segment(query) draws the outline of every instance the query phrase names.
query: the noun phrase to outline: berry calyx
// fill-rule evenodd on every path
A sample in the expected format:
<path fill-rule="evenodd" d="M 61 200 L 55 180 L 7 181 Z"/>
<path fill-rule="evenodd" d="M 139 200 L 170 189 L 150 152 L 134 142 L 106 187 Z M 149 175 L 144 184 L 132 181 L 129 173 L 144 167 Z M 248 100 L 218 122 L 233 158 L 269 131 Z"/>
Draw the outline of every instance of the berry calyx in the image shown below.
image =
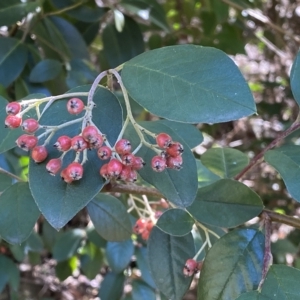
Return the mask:
<path fill-rule="evenodd" d="M 57 159 L 52 159 L 47 163 L 46 168 L 46 169 L 49 173 L 49 174 L 54 176 L 61 168 L 62 164 L 62 162 L 60 158 L 55 158 Z"/>
<path fill-rule="evenodd" d="M 112 150 L 107 146 L 103 146 L 99 148 L 97 152 L 98 157 L 102 160 L 106 160 L 110 158 L 112 154 Z"/>
<path fill-rule="evenodd" d="M 46 147 L 41 145 L 42 146 L 35 146 L 32 150 L 31 156 L 33 160 L 37 163 L 43 162 L 47 157 L 48 153 Z"/>
<path fill-rule="evenodd" d="M 27 132 L 28 133 L 33 133 L 39 128 L 39 124 L 38 121 L 32 118 L 31 118 L 24 120 L 21 126 L 22 126 L 23 131 Z"/>
<path fill-rule="evenodd" d="M 125 139 L 122 139 L 118 141 L 115 145 L 115 150 L 118 154 L 123 155 L 129 153 L 131 150 L 131 144 L 129 140 Z"/>
<path fill-rule="evenodd" d="M 100 174 L 103 178 L 107 180 L 108 178 L 109 180 L 109 176 L 107 170 L 108 164 L 104 164 L 100 169 Z"/>
<path fill-rule="evenodd" d="M 82 136 L 76 136 L 71 139 L 71 148 L 75 151 L 82 151 L 88 148 L 88 144 L 84 139 Z"/>
<path fill-rule="evenodd" d="M 78 114 L 82 112 L 84 108 L 84 104 L 82 100 L 78 98 L 72 98 L 68 100 L 67 105 L 67 109 L 70 114 Z"/>
<path fill-rule="evenodd" d="M 145 163 L 143 159 L 140 157 L 135 156 L 132 164 L 132 169 L 135 170 L 139 170 L 144 167 Z"/>
<path fill-rule="evenodd" d="M 21 104 L 17 102 L 11 102 L 6 105 L 6 113 L 9 115 L 14 115 L 18 114 L 21 110 Z"/>
<path fill-rule="evenodd" d="M 154 156 L 151 161 L 151 166 L 154 171 L 158 172 L 162 172 L 166 167 L 166 159 L 162 157 L 157 155 L 158 156 Z"/>
<path fill-rule="evenodd" d="M 58 149 L 56 150 L 63 151 L 68 151 L 71 147 L 71 138 L 67 136 L 60 136 L 57 140 L 57 141 L 53 146 Z"/>
<path fill-rule="evenodd" d="M 176 157 L 182 154 L 184 150 L 183 145 L 178 142 L 173 142 L 175 143 L 171 143 L 169 147 L 166 150 L 166 152 L 169 156 Z"/>
<path fill-rule="evenodd" d="M 184 269 L 183 267 L 183 272 L 184 276 L 188 276 L 189 277 L 193 275 L 198 272 L 198 265 L 197 261 L 196 261 L 193 259 L 188 259 L 185 264 Z"/>
<path fill-rule="evenodd" d="M 133 182 L 137 181 L 137 172 L 131 168 L 129 169 L 131 169 L 129 175 L 128 179 L 126 180 L 129 182 Z"/>
<path fill-rule="evenodd" d="M 179 170 L 183 167 L 182 166 L 183 161 L 182 156 L 178 155 L 180 156 L 173 157 L 171 156 L 167 157 L 166 162 L 167 167 L 172 169 Z"/>
<path fill-rule="evenodd" d="M 165 133 L 161 133 L 156 136 L 156 142 L 159 147 L 164 149 L 168 147 L 169 147 L 170 143 L 171 145 L 172 140 L 171 136 Z"/>
<path fill-rule="evenodd" d="M 98 129 L 94 126 L 88 126 L 84 128 L 82 132 L 82 136 L 87 142 L 92 143 L 96 141 L 97 137 L 99 134 Z"/>
<path fill-rule="evenodd" d="M 22 119 L 21 117 L 13 115 L 8 115 L 5 120 L 5 127 L 12 128 L 17 128 L 21 125 Z"/>
<path fill-rule="evenodd" d="M 107 172 L 110 177 L 113 177 L 118 178 L 122 170 L 123 166 L 123 164 L 118 160 L 113 158 L 113 160 L 112 158 L 108 164 L 107 168 Z"/>
<path fill-rule="evenodd" d="M 23 134 L 25 135 L 21 135 L 16 141 L 17 146 L 26 151 L 28 151 L 32 149 L 37 145 L 38 141 L 37 137 L 31 135 Z"/>
<path fill-rule="evenodd" d="M 93 140 L 93 142 L 89 142 L 88 144 L 90 149 L 99 149 L 102 145 L 104 141 L 102 135 L 98 134 L 97 134 Z"/>
<path fill-rule="evenodd" d="M 72 162 L 66 169 L 66 172 L 67 176 L 73 180 L 73 181 L 82 179 L 83 173 L 83 167 L 80 163 L 76 162 Z"/>

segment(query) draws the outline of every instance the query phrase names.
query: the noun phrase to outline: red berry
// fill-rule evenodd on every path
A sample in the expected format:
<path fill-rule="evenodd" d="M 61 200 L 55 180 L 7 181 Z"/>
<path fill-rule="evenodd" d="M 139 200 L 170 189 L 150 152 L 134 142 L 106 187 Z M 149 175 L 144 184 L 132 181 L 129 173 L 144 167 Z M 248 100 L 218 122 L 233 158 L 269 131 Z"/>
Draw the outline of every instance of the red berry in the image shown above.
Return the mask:
<path fill-rule="evenodd" d="M 88 148 L 88 143 L 84 140 L 82 136 L 76 136 L 71 139 L 71 148 L 76 151 L 82 151 Z"/>
<path fill-rule="evenodd" d="M 129 181 L 131 174 L 132 169 L 130 168 L 132 167 L 128 166 L 123 165 L 122 170 L 119 176 L 119 179 L 125 181 Z"/>
<path fill-rule="evenodd" d="M 78 98 L 71 98 L 67 103 L 67 109 L 70 114 L 78 114 L 82 112 L 84 108 L 84 104 L 82 100 Z"/>
<path fill-rule="evenodd" d="M 132 166 L 132 165 L 134 161 L 135 156 L 132 153 L 128 153 L 122 156 L 122 162 L 123 164 L 128 166 Z"/>
<path fill-rule="evenodd" d="M 110 158 L 112 154 L 112 150 L 107 146 L 103 146 L 99 148 L 97 153 L 99 158 L 102 160 L 106 160 Z"/>
<path fill-rule="evenodd" d="M 129 140 L 125 139 L 122 139 L 118 141 L 115 146 L 115 149 L 118 154 L 123 155 L 129 153 L 131 150 L 131 144 Z"/>
<path fill-rule="evenodd" d="M 82 178 L 83 174 L 83 167 L 80 163 L 76 162 L 72 162 L 66 169 L 67 169 L 66 172 L 67 176 L 73 180 L 80 180 Z"/>
<path fill-rule="evenodd" d="M 168 147 L 169 147 L 170 143 L 171 145 L 172 140 L 171 136 L 165 133 L 161 133 L 156 136 L 156 142 L 159 147 L 164 149 Z"/>
<path fill-rule="evenodd" d="M 140 157 L 136 157 L 135 155 L 134 160 L 132 164 L 132 169 L 136 170 L 140 170 L 145 164 L 144 160 Z"/>
<path fill-rule="evenodd" d="M 147 240 L 149 239 L 150 232 L 147 230 L 145 230 L 141 235 L 142 239 Z"/>
<path fill-rule="evenodd" d="M 43 162 L 46 159 L 48 154 L 47 150 L 45 146 L 35 146 L 32 150 L 31 156 L 33 160 L 37 163 Z"/>
<path fill-rule="evenodd" d="M 99 149 L 102 145 L 104 141 L 102 135 L 98 134 L 97 134 L 93 140 L 93 142 L 89 142 L 88 144 L 90 149 Z"/>
<path fill-rule="evenodd" d="M 154 225 L 152 221 L 150 220 L 148 220 L 146 227 L 146 228 L 150 233 Z"/>
<path fill-rule="evenodd" d="M 171 156 L 167 157 L 166 162 L 167 167 L 172 169 L 179 170 L 182 168 L 182 163 L 183 161 L 182 156 L 178 155 L 180 156 L 173 157 Z"/>
<path fill-rule="evenodd" d="M 69 175 L 67 171 L 67 168 L 66 168 L 62 170 L 60 174 L 61 178 L 67 183 L 72 183 L 73 181 L 73 180 Z"/>
<path fill-rule="evenodd" d="M 62 151 L 68 151 L 70 149 L 71 145 L 71 138 L 67 136 L 60 136 L 57 140 L 57 141 L 53 146 L 57 148 L 57 150 Z"/>
<path fill-rule="evenodd" d="M 21 125 L 22 119 L 21 117 L 13 115 L 8 115 L 5 120 L 5 127 L 13 128 L 17 128 Z"/>
<path fill-rule="evenodd" d="M 10 115 L 14 115 L 18 114 L 21 110 L 21 104 L 18 102 L 11 102 L 6 105 L 6 113 Z"/>
<path fill-rule="evenodd" d="M 185 264 L 184 268 L 183 269 L 183 273 L 184 275 L 189 277 L 195 274 L 198 270 L 197 266 L 198 266 L 197 260 L 196 262 L 194 259 L 188 259 Z"/>
<path fill-rule="evenodd" d="M 62 164 L 62 162 L 60 158 L 55 158 L 57 159 L 52 159 L 47 163 L 46 168 L 49 173 L 49 174 L 54 176 L 61 168 Z"/>
<path fill-rule="evenodd" d="M 36 146 L 38 141 L 37 137 L 30 135 L 29 135 L 23 134 L 25 135 L 21 135 L 16 141 L 17 146 L 26 151 L 28 151 L 32 149 Z"/>
<path fill-rule="evenodd" d="M 100 175 L 107 180 L 108 178 L 109 180 L 109 176 L 107 170 L 108 164 L 104 164 L 100 169 Z"/>
<path fill-rule="evenodd" d="M 24 120 L 22 124 L 22 129 L 28 133 L 33 133 L 39 128 L 39 124 L 38 121 L 32 118 L 31 118 Z"/>
<path fill-rule="evenodd" d="M 169 147 L 167 148 L 166 152 L 169 156 L 176 157 L 182 154 L 184 150 L 182 145 L 178 142 L 173 142 L 175 143 L 171 143 Z"/>
<path fill-rule="evenodd" d="M 146 230 L 147 223 L 148 222 L 144 219 L 141 218 L 137 220 L 133 228 L 133 232 L 137 234 L 141 234 L 142 233 Z"/>
<path fill-rule="evenodd" d="M 133 182 L 137 181 L 137 172 L 135 170 L 131 169 L 131 171 L 129 175 L 128 182 Z"/>
<path fill-rule="evenodd" d="M 154 156 L 151 161 L 151 166 L 154 171 L 158 172 L 162 172 L 166 167 L 166 159 L 160 156 Z"/>
<path fill-rule="evenodd" d="M 108 164 L 107 168 L 107 172 L 109 176 L 117 178 L 120 174 L 122 170 L 123 166 L 123 164 L 118 160 L 113 158 L 113 160 L 112 158 Z"/>
<path fill-rule="evenodd" d="M 82 136 L 87 142 L 92 143 L 96 140 L 99 133 L 98 129 L 94 126 L 88 126 L 84 128 L 82 132 Z"/>

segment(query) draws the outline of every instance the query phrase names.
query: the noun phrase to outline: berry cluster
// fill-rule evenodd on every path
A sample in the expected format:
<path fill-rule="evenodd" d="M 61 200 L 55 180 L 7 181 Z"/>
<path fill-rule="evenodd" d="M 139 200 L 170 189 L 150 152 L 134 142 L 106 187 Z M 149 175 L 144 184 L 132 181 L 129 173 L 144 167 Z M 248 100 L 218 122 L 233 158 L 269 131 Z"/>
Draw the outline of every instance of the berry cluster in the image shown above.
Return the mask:
<path fill-rule="evenodd" d="M 203 261 L 201 261 L 197 262 L 196 260 L 192 259 L 188 259 L 185 264 L 184 269 L 183 267 L 183 272 L 184 276 L 188 277 L 192 276 L 202 270 Z"/>
<path fill-rule="evenodd" d="M 143 218 L 139 218 L 136 222 L 133 228 L 133 232 L 136 234 L 141 235 L 142 239 L 147 240 L 148 240 L 150 233 L 154 225 L 152 221 L 151 220 L 147 220 Z"/>
<path fill-rule="evenodd" d="M 161 172 L 166 168 L 174 169 L 179 171 L 182 167 L 183 159 L 182 161 L 183 146 L 178 142 L 173 142 L 171 137 L 167 134 L 165 133 L 161 133 L 156 136 L 156 142 L 159 147 L 163 150 L 160 155 L 157 155 L 152 158 L 151 165 L 153 170 L 157 172 Z"/>

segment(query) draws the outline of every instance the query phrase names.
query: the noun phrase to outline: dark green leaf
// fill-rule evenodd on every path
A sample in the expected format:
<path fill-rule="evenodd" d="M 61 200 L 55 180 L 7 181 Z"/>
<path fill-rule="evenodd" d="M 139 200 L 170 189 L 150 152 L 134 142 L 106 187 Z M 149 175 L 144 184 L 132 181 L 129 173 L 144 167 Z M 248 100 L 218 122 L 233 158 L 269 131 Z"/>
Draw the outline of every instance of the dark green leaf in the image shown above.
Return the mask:
<path fill-rule="evenodd" d="M 99 291 L 99 296 L 101 300 L 118 300 L 121 298 L 123 291 L 123 287 L 125 279 L 125 277 L 122 273 L 118 274 L 116 274 L 112 272 L 111 272 L 107 274 L 102 282 Z"/>
<path fill-rule="evenodd" d="M 77 228 L 62 233 L 57 239 L 53 247 L 53 258 L 57 260 L 58 262 L 66 260 L 70 258 L 77 253 L 77 249 L 79 248 L 81 242 L 86 236 L 86 234 L 84 230 Z"/>
<path fill-rule="evenodd" d="M 28 258 L 29 264 L 33 266 L 41 264 L 41 254 L 37 253 L 38 252 L 33 252 L 29 251 L 28 254 Z"/>
<path fill-rule="evenodd" d="M 60 262 L 59 261 L 55 267 L 56 276 L 62 281 L 71 276 L 76 269 L 77 268 L 78 260 L 76 256 L 74 256 L 65 261 Z"/>
<path fill-rule="evenodd" d="M 249 158 L 244 154 L 236 149 L 228 148 L 213 148 L 208 150 L 201 156 L 201 160 L 204 166 L 210 170 L 217 175 L 223 178 L 231 178 L 238 174 L 244 167 L 246 167 L 249 162 Z"/>
<path fill-rule="evenodd" d="M 26 251 L 36 252 L 39 253 L 43 251 L 44 247 L 43 242 L 40 236 L 39 236 L 34 230 L 26 241 Z"/>
<path fill-rule="evenodd" d="M 205 186 L 209 185 L 219 180 L 220 178 L 220 177 L 211 172 L 211 171 L 204 166 L 200 160 L 196 160 L 198 177 L 198 187 L 201 188 Z"/>
<path fill-rule="evenodd" d="M 182 236 L 188 234 L 192 229 L 194 222 L 193 218 L 190 215 L 190 214 L 185 211 L 181 209 L 173 208 L 175 209 L 170 209 L 164 212 L 158 220 L 156 224 L 156 226 L 166 233 L 171 235 L 174 236 Z"/>
<path fill-rule="evenodd" d="M 128 265 L 134 252 L 134 246 L 132 240 L 130 240 L 132 239 L 121 242 L 108 242 L 106 246 L 106 254 L 107 260 L 113 272 L 117 273 L 121 273 Z"/>
<path fill-rule="evenodd" d="M 6 189 L 11 186 L 12 182 L 11 176 L 10 178 L 8 175 L 1 173 L 0 174 L 0 192 L 2 192 Z"/>
<path fill-rule="evenodd" d="M 186 260 L 194 256 L 194 245 L 191 233 L 182 237 L 176 237 L 168 235 L 155 226 L 152 230 L 148 242 L 148 258 L 150 270 L 157 287 L 168 299 L 177 300 L 181 300 L 183 296 L 189 287 L 193 277 L 184 278 L 183 269 Z"/>
<path fill-rule="evenodd" d="M 237 298 L 235 299 L 238 300 L 269 300 L 273 298 L 266 297 L 261 295 L 259 292 L 255 291 L 250 291 L 252 292 L 244 293 Z"/>
<path fill-rule="evenodd" d="M 19 244 L 28 238 L 32 230 L 35 223 L 39 217 L 40 213 L 35 203 L 28 186 L 28 183 L 16 183 L 7 189 L 1 194 L 0 199 L 0 204 L 1 208 L 0 213 L 0 235 L 3 239 L 12 244 Z"/>
<path fill-rule="evenodd" d="M 99 248 L 105 248 L 106 246 L 107 241 L 98 234 L 94 227 L 88 227 L 86 230 L 88 238 L 88 240 L 98 247 Z"/>
<path fill-rule="evenodd" d="M 15 86 L 15 95 L 16 99 L 20 99 L 25 97 L 30 94 L 29 89 L 27 85 L 24 80 L 20 77 L 15 81 L 14 88 Z"/>
<path fill-rule="evenodd" d="M 264 157 L 267 163 L 273 166 L 279 173 L 283 179 L 287 188 L 287 189 L 290 194 L 296 201 L 300 202 L 300 192 L 299 188 L 300 170 L 300 159 L 299 155 L 300 147 L 295 145 L 288 145 L 266 152 Z"/>
<path fill-rule="evenodd" d="M 102 38 L 103 40 L 104 54 L 111 68 L 113 68 L 118 66 L 141 53 L 144 52 L 144 45 L 143 36 L 140 29 L 138 24 L 132 19 L 126 16 L 125 20 L 125 24 L 122 32 L 118 32 L 114 24 L 108 24 L 104 29 Z"/>
<path fill-rule="evenodd" d="M 4 87 L 8 87 L 21 73 L 27 61 L 27 50 L 20 40 L 13 38 L 5 37 L 1 37 L 0 40 L 0 82 Z"/>
<path fill-rule="evenodd" d="M 204 299 L 209 300 L 216 299 L 220 300 L 235 299 L 242 293 L 256 289 L 261 279 L 261 273 L 264 251 L 264 237 L 261 232 L 253 229 L 237 229 L 225 235 L 216 242 L 206 255 L 201 273 L 200 279 L 198 285 L 198 299 Z"/>
<path fill-rule="evenodd" d="M 98 233 L 104 238 L 109 241 L 122 241 L 127 239 L 131 237 L 132 232 L 131 223 L 126 209 L 122 203 L 116 198 L 112 196 L 105 194 L 99 194 L 87 205 L 88 212 L 95 227 Z"/>
<path fill-rule="evenodd" d="M 132 283 L 132 299 L 135 300 L 147 299 L 148 300 L 156 300 L 156 296 L 155 291 L 146 284 L 143 282 L 139 280 L 134 280 Z"/>
<path fill-rule="evenodd" d="M 42 238 L 44 243 L 47 248 L 47 249 L 51 251 L 52 247 L 53 247 L 55 242 L 57 238 L 59 233 L 45 220 L 43 221 L 42 234 Z"/>
<path fill-rule="evenodd" d="M 148 51 L 125 63 L 122 72 L 122 77 L 126 88 L 133 99 L 152 113 L 170 120 L 191 123 L 219 123 L 238 119 L 256 112 L 255 103 L 248 85 L 234 62 L 223 52 L 214 48 L 191 45 L 179 45 Z"/>
<path fill-rule="evenodd" d="M 222 179 L 208 186 L 199 189 L 195 200 L 192 205 L 186 209 L 200 222 L 206 223 L 214 226 L 223 227 L 234 227 L 241 224 L 258 215 L 263 210 L 263 204 L 259 196 L 247 186 L 239 182 L 229 179 Z"/>
<path fill-rule="evenodd" d="M 22 262 L 25 257 L 26 253 L 25 255 L 26 249 L 25 250 L 26 244 L 26 242 L 24 242 L 20 245 L 10 245 L 9 243 L 9 248 L 12 253 L 14 258 L 19 262 Z"/>
<path fill-rule="evenodd" d="M 20 272 L 16 264 L 9 258 L 5 256 L 0 254 L 0 267 L 1 265 L 0 272 L 0 294 L 7 282 L 13 290 L 17 291 L 19 287 L 20 279 Z"/>
<path fill-rule="evenodd" d="M 29 79 L 31 82 L 39 83 L 51 80 L 57 77 L 58 75 L 62 70 L 62 65 L 59 61 L 52 59 L 46 59 L 41 61 L 40 61 L 31 71 Z"/>
<path fill-rule="evenodd" d="M 299 84 L 300 76 L 300 51 L 299 51 L 293 63 L 290 76 L 290 82 L 293 95 L 298 105 L 300 105 L 300 88 Z"/>

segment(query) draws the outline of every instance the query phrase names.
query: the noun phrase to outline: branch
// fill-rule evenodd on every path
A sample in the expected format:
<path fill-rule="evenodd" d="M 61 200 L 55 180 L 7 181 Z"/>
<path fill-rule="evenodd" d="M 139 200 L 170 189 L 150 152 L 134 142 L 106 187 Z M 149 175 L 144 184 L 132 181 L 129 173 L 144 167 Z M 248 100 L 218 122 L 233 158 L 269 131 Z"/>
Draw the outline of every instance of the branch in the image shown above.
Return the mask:
<path fill-rule="evenodd" d="M 276 212 L 265 209 L 264 209 L 262 213 L 263 214 L 267 214 L 271 221 L 276 222 L 282 223 L 293 227 L 299 229 L 300 229 L 300 219 L 282 214 L 276 213 Z"/>

